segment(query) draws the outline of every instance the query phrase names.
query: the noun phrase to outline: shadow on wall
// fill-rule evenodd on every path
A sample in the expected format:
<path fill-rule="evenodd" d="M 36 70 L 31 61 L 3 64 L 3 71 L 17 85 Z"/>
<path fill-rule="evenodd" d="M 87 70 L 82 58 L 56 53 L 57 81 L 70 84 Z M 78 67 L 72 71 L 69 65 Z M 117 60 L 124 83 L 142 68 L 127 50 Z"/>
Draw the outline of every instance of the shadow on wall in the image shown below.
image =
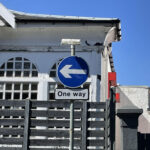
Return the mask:
<path fill-rule="evenodd" d="M 138 150 L 150 150 L 150 134 L 143 134 L 138 132 Z"/>
<path fill-rule="evenodd" d="M 120 98 L 121 102 L 119 103 L 117 103 L 117 108 L 132 108 L 130 109 L 137 107 L 135 105 L 131 100 L 131 98 L 130 100 L 128 95 L 126 95 L 126 94 L 119 86 L 117 89 L 117 93 L 120 93 Z"/>

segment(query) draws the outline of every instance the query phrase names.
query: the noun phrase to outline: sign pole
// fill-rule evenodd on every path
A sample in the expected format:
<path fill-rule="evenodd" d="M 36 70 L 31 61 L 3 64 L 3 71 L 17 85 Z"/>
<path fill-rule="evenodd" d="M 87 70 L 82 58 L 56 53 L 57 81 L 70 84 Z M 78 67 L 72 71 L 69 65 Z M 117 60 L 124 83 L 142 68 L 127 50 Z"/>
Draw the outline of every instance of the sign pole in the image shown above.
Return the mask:
<path fill-rule="evenodd" d="M 70 100 L 70 141 L 69 150 L 73 150 L 74 148 L 74 101 L 72 100 Z M 61 43 L 64 44 L 72 45 L 71 46 L 71 56 L 75 56 L 75 45 L 79 45 L 80 43 L 80 39 L 62 39 Z"/>
<path fill-rule="evenodd" d="M 74 103 L 72 99 L 70 102 L 70 146 L 69 150 L 73 150 L 74 148 Z"/>
<path fill-rule="evenodd" d="M 70 149 L 68 150 L 73 150 L 74 148 L 74 102 L 72 99 L 70 102 Z M 75 56 L 75 45 L 72 44 L 71 47 L 71 56 Z"/>
<path fill-rule="evenodd" d="M 71 45 L 71 56 L 75 56 L 75 45 Z"/>

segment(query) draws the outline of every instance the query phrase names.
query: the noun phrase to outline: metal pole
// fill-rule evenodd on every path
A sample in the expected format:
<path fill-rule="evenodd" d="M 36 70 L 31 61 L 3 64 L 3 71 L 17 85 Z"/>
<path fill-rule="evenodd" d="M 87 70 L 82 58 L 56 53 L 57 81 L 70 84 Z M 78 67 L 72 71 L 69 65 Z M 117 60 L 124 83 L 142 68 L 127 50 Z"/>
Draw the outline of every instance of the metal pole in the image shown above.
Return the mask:
<path fill-rule="evenodd" d="M 72 100 L 70 100 L 70 137 L 69 150 L 73 150 L 74 148 L 74 101 Z M 62 39 L 61 42 L 61 44 L 66 44 L 71 45 L 71 56 L 75 56 L 75 45 L 79 45 L 80 43 L 80 39 Z"/>
<path fill-rule="evenodd" d="M 71 47 L 71 56 L 75 56 L 75 45 L 72 44 Z"/>
<path fill-rule="evenodd" d="M 72 99 L 70 102 L 70 143 L 69 150 L 73 150 L 74 148 L 74 102 Z M 72 44 L 71 47 L 71 56 L 75 56 L 75 45 Z"/>
<path fill-rule="evenodd" d="M 74 104 L 73 100 L 69 101 L 71 102 L 70 105 L 70 146 L 69 150 L 73 150 L 74 148 Z"/>

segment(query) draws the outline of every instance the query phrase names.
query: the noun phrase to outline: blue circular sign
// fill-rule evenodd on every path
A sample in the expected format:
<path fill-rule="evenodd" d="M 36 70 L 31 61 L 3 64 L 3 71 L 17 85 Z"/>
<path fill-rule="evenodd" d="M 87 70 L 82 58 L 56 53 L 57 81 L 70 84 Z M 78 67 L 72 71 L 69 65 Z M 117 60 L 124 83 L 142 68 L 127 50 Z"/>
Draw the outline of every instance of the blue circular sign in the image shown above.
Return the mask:
<path fill-rule="evenodd" d="M 87 63 L 80 57 L 75 56 L 72 56 L 68 57 L 62 60 L 58 67 L 57 72 L 58 77 L 62 84 L 68 87 L 73 88 L 81 86 L 87 79 L 88 78 L 89 70 Z"/>

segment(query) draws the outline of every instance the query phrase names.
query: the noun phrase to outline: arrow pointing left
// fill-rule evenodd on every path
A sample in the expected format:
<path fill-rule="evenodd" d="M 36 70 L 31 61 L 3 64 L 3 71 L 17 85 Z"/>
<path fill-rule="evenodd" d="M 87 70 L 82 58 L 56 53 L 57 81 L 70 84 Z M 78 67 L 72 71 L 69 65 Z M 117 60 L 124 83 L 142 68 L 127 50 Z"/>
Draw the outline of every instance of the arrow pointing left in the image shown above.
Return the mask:
<path fill-rule="evenodd" d="M 65 65 L 60 71 L 62 75 L 66 78 L 73 78 L 69 75 L 72 74 L 86 74 L 87 73 L 86 70 L 80 69 L 69 69 L 73 66 L 71 65 Z"/>

